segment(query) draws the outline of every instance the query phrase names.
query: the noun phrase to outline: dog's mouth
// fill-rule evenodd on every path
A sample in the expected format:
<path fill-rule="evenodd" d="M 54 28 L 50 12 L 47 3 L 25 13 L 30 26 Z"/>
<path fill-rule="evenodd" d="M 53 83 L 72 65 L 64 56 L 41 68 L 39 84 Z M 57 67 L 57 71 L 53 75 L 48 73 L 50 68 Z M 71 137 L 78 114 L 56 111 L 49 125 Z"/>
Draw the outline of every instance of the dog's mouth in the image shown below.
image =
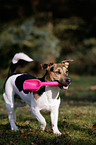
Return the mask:
<path fill-rule="evenodd" d="M 71 80 L 69 81 L 67 81 L 63 83 L 58 81 L 59 85 L 58 85 L 60 89 L 62 89 L 67 90 L 69 86 L 70 84 L 71 86 Z"/>
<path fill-rule="evenodd" d="M 69 86 L 62 86 L 61 90 L 62 89 L 67 90 Z"/>
<path fill-rule="evenodd" d="M 61 89 L 67 90 L 69 86 L 70 85 L 65 85 L 59 82 L 58 88 L 59 87 Z"/>

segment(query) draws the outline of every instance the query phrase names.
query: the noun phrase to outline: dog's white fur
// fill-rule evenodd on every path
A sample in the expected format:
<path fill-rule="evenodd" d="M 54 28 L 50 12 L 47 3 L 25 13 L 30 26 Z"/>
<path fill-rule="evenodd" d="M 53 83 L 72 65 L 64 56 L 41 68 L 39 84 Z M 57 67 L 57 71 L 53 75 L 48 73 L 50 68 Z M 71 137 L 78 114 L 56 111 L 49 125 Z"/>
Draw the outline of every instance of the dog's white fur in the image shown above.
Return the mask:
<path fill-rule="evenodd" d="M 23 53 L 19 53 L 15 54 L 15 55 L 12 60 L 13 65 L 14 64 L 19 62 L 17 61 L 21 60 L 19 59 L 24 60 L 30 62 L 34 60 L 30 58 L 30 57 Z"/>
<path fill-rule="evenodd" d="M 20 92 L 16 86 L 15 83 L 16 78 L 22 74 L 15 74 L 11 76 L 7 79 L 5 86 L 5 91 L 3 95 L 5 102 L 6 102 L 6 106 L 8 111 L 8 116 L 10 123 L 11 126 L 11 130 L 13 130 L 17 131 L 18 129 L 18 128 L 15 123 L 16 123 L 16 115 L 15 110 L 16 106 L 20 106 L 24 105 L 24 102 L 28 104 L 32 113 L 36 118 L 39 122 L 39 125 L 40 129 L 44 130 L 46 126 L 46 122 L 44 117 L 41 115 L 40 110 L 49 110 L 51 113 L 51 119 L 53 131 L 53 133 L 58 134 L 60 135 L 61 133 L 58 129 L 57 122 L 58 124 L 58 113 L 59 109 L 60 101 L 59 93 L 60 89 L 58 86 L 46 86 L 45 91 L 40 97 L 36 100 L 33 95 L 33 92 L 26 94 L 22 91 Z M 27 61 L 34 61 L 23 53 L 20 53 L 15 55 L 12 61 L 13 63 L 17 63 L 19 59 L 23 59 Z M 15 94 L 19 95 L 22 100 L 18 102 L 15 102 L 14 96 Z"/>

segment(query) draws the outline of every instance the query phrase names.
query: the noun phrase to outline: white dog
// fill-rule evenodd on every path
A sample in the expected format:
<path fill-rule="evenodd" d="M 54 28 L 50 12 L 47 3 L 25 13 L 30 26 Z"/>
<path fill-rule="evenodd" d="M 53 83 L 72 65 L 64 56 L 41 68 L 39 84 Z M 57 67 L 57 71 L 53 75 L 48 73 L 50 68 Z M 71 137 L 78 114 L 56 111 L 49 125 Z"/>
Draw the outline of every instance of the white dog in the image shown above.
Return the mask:
<path fill-rule="evenodd" d="M 26 74 L 16 74 L 16 67 L 18 64 L 20 59 L 21 60 L 27 61 L 30 62 L 34 60 L 32 59 L 25 54 L 23 53 L 18 53 L 13 57 L 12 62 L 9 71 L 8 77 L 5 84 L 5 91 L 3 95 L 6 105 L 8 112 L 8 117 L 10 122 L 11 128 L 11 130 L 13 130 L 17 131 L 18 129 L 18 128 L 15 123 L 16 121 L 16 117 L 15 108 L 20 106 L 24 106 L 27 103 L 30 107 L 30 109 L 32 113 L 36 118 L 39 122 L 39 125 L 40 129 L 44 130 L 46 126 L 46 122 L 44 117 L 41 115 L 40 110 L 49 110 L 51 113 L 51 118 L 53 133 L 58 134 L 60 135 L 61 133 L 58 129 L 58 125 L 57 127 L 58 121 L 58 113 L 59 109 L 60 101 L 59 93 L 60 89 L 68 89 L 68 87 L 70 84 L 70 78 L 68 78 L 68 65 L 69 65 L 68 61 L 72 61 L 70 60 L 63 61 L 60 63 L 56 63 L 44 64 L 43 63 L 42 68 L 46 70 L 46 71 L 45 75 L 41 78 L 39 79 L 42 81 L 58 81 L 60 84 L 60 86 L 51 86 L 41 87 L 39 91 L 35 92 L 29 91 L 24 91 L 23 88 L 23 83 L 25 80 L 32 79 L 37 79 L 34 76 Z"/>

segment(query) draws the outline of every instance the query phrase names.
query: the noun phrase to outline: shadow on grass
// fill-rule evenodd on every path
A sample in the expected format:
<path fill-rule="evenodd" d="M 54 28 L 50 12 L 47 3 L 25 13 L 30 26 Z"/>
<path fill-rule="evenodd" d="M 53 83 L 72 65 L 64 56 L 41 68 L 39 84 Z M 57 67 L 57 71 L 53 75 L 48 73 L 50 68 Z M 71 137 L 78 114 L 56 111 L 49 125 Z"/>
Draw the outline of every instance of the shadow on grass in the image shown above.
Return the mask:
<path fill-rule="evenodd" d="M 73 94 L 68 96 L 64 95 L 61 95 L 61 98 L 62 102 L 65 102 L 70 105 L 87 105 L 91 103 L 96 103 L 96 92 L 92 93 L 94 94 L 84 94 L 84 95 L 80 93 L 79 95 Z"/>
<path fill-rule="evenodd" d="M 6 119 L 7 117 L 8 116 L 4 114 L 0 114 L 0 119 Z"/>
<path fill-rule="evenodd" d="M 61 122 L 60 120 L 59 122 L 59 126 L 58 124 L 59 128 L 62 128 L 66 130 L 69 129 L 70 131 L 75 130 L 76 131 L 85 132 L 89 134 L 89 135 L 92 134 L 92 133 L 94 130 L 88 127 L 83 126 L 75 124 L 76 123 L 70 123 L 70 124 L 66 121 Z"/>
<path fill-rule="evenodd" d="M 70 123 L 70 124 L 66 121 L 61 122 L 60 120 L 59 122 L 59 128 L 63 128 L 65 132 L 68 132 L 69 137 L 70 136 L 72 136 L 71 133 L 72 131 L 73 133 L 73 130 L 79 133 L 77 136 L 79 137 L 75 138 L 77 137 L 71 139 L 72 143 L 72 144 L 77 145 L 95 145 L 96 144 L 96 140 L 94 140 L 96 137 L 96 129 L 88 128 L 90 127 L 78 125 L 74 123 Z M 70 130 L 70 134 L 68 131 L 68 130 Z M 86 135 L 87 136 L 84 135 L 85 133 Z M 93 138 L 94 141 L 92 141 Z M 81 137 L 80 135 L 81 133 Z"/>
<path fill-rule="evenodd" d="M 68 144 L 69 140 L 70 142 L 70 137 L 68 135 L 64 134 L 61 136 L 54 135 L 50 130 L 50 132 L 46 131 L 41 131 L 37 129 L 33 130 L 28 128 L 30 127 L 26 126 L 21 126 L 19 131 L 15 132 L 14 131 L 10 131 L 9 126 L 9 124 L 5 124 L 7 125 L 1 125 L 0 128 L 0 145 L 6 144 L 10 145 L 8 144 L 21 145 L 19 144 L 26 145 L 24 144 L 29 145 L 33 144 L 36 145 L 40 145 L 45 144 L 45 145 L 49 144 L 53 145 L 54 144 L 60 144 L 64 142 L 64 144 Z"/>
<path fill-rule="evenodd" d="M 29 126 L 19 126 L 20 128 L 20 130 L 16 132 L 12 131 L 10 131 L 9 124 L 5 124 L 7 125 L 1 125 L 0 128 L 0 143 L 1 145 L 6 144 L 4 145 L 8 144 L 17 145 L 23 144 L 21 145 L 30 145 L 32 144 L 37 145 L 41 145 L 43 144 L 48 145 L 48 144 L 55 145 L 55 144 L 62 145 L 73 145 L 71 144 L 78 145 L 85 145 L 91 143 L 91 141 L 86 139 L 87 140 L 83 139 L 78 139 L 80 138 L 74 140 L 70 134 L 66 133 L 66 130 L 65 133 L 60 136 L 54 135 L 51 130 L 45 131 L 41 131 L 37 129 L 32 130 L 32 129 L 29 128 Z M 67 127 L 71 129 L 78 130 L 82 131 L 87 132 L 90 134 L 93 134 L 92 130 L 91 130 L 87 128 L 86 129 L 84 128 L 79 128 L 81 127 L 74 124 L 70 124 L 70 125 L 66 122 L 59 122 L 60 126 L 65 127 L 63 128 L 67 128 Z"/>

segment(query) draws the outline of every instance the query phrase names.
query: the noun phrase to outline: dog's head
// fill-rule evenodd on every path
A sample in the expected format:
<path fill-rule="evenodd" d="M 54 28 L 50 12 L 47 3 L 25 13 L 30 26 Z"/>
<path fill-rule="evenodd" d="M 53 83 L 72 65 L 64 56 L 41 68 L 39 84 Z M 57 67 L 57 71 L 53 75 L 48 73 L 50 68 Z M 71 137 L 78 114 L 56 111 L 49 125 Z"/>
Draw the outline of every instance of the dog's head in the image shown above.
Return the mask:
<path fill-rule="evenodd" d="M 58 81 L 60 85 L 59 86 L 59 87 L 64 89 L 68 89 L 68 87 L 71 83 L 71 80 L 68 76 L 68 71 L 69 61 L 74 61 L 72 60 L 66 60 L 64 61 L 60 62 L 62 63 L 54 63 L 44 64 L 43 63 L 42 68 L 46 70 L 45 79 L 47 81 Z"/>

